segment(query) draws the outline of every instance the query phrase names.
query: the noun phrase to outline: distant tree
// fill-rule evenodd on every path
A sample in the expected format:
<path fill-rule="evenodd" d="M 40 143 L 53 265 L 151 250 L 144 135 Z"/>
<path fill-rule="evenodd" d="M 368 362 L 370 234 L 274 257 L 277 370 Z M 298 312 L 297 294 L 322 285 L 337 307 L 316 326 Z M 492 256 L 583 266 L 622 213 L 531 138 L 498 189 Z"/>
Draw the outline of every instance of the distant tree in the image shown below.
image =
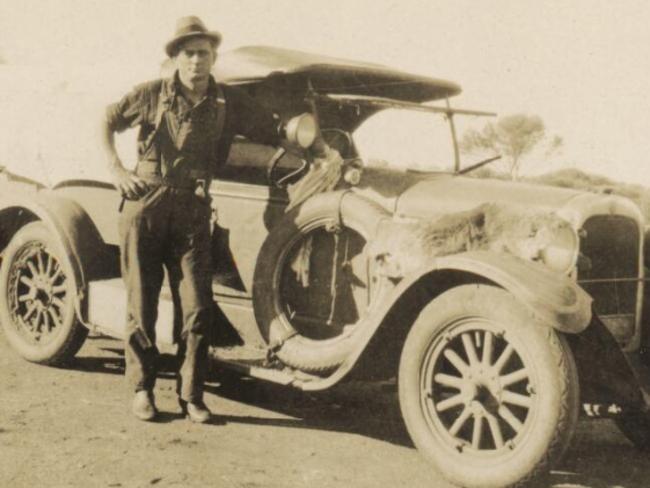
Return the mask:
<path fill-rule="evenodd" d="M 496 123 L 489 122 L 481 130 L 471 129 L 465 132 L 459 142 L 459 147 L 462 153 L 474 153 L 489 150 L 502 155 L 509 175 L 514 180 L 518 179 L 519 171 L 524 157 L 543 141 L 546 140 L 547 147 L 544 155 L 548 156 L 560 150 L 563 145 L 563 140 L 560 136 L 547 137 L 544 122 L 538 115 L 514 114 L 499 118 Z"/>

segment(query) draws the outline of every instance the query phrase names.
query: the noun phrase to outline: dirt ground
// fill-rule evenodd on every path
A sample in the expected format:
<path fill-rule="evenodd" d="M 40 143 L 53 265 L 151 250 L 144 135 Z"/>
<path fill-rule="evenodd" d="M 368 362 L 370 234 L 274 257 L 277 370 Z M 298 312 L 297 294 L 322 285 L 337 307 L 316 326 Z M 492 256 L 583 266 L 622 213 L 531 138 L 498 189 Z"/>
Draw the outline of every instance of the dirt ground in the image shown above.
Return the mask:
<path fill-rule="evenodd" d="M 396 486 L 444 488 L 450 486 L 433 473 L 411 445 L 400 419 L 394 388 L 390 385 L 352 383 L 324 393 L 308 394 L 228 375 L 209 384 L 205 401 L 218 416 L 212 425 L 195 425 L 180 417 L 176 404 L 172 375 L 164 372 L 156 388 L 157 402 L 163 414 L 158 423 L 144 423 L 133 418 L 128 411 L 128 396 L 123 385 L 123 363 L 121 343 L 105 338 L 89 338 L 75 361 L 67 370 L 29 364 L 18 357 L 0 334 L 0 487 L 190 487 L 209 486 L 231 488 L 363 487 Z M 564 462 L 552 473 L 549 486 L 556 488 L 640 488 L 650 486 L 650 459 L 632 447 L 609 420 L 583 420 Z"/>

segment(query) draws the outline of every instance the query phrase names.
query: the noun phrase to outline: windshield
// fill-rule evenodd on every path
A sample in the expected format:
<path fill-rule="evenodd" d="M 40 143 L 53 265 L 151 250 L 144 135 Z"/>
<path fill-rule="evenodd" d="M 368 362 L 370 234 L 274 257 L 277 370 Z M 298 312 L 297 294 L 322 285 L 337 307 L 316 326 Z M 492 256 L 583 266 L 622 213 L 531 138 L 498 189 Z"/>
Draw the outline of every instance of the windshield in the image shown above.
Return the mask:
<path fill-rule="evenodd" d="M 445 114 L 423 112 L 402 108 L 398 109 L 385 109 L 370 117 L 353 134 L 355 146 L 365 165 L 386 167 L 403 171 L 409 170 L 431 172 L 453 172 L 455 160 L 454 147 L 450 124 Z M 470 128 L 481 128 L 485 123 L 485 117 L 454 115 L 454 121 L 458 139 Z M 461 168 L 472 164 L 475 158 L 461 155 Z"/>

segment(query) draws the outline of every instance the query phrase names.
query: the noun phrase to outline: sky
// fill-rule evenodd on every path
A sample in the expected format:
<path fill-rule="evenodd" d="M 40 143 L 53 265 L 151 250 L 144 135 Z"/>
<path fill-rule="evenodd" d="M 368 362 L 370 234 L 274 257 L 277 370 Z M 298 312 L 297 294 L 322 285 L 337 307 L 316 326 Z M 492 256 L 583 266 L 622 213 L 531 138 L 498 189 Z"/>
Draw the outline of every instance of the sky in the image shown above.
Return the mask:
<path fill-rule="evenodd" d="M 198 14 L 209 27 L 223 33 L 222 51 L 245 45 L 265 44 L 384 64 L 408 71 L 456 81 L 463 87 L 463 93 L 452 101 L 455 106 L 495 111 L 502 115 L 522 112 L 542 116 L 549 134 L 564 138 L 563 152 L 548 160 L 536 155 L 525 163 L 523 173 L 538 173 L 563 167 L 576 167 L 626 181 L 650 185 L 650 99 L 646 91 L 650 84 L 650 2 L 635 0 L 608 1 L 402 0 L 301 0 L 184 0 L 180 1 L 144 0 L 20 0 L 0 0 L 0 56 L 22 75 L 3 78 L 0 70 L 0 102 L 20 108 L 25 103 L 12 93 L 28 86 L 45 86 L 68 75 L 113 100 L 136 82 L 157 77 L 159 63 L 164 59 L 163 46 L 173 32 L 177 16 Z M 16 149 L 15 139 L 25 137 L 20 124 L 4 120 L 0 138 L 0 156 L 8 146 L 16 159 L 29 149 Z M 65 123 L 47 123 L 62 117 L 66 103 L 50 104 L 47 119 L 37 123 L 43 134 L 55 125 L 60 133 Z M 61 144 L 56 157 L 63 157 L 77 137 L 69 131 Z M 407 144 L 413 158 L 424 157 L 427 149 L 415 140 Z M 28 118 L 41 113 L 38 106 L 19 116 L 31 128 Z M 84 156 L 97 158 L 90 149 Z"/>

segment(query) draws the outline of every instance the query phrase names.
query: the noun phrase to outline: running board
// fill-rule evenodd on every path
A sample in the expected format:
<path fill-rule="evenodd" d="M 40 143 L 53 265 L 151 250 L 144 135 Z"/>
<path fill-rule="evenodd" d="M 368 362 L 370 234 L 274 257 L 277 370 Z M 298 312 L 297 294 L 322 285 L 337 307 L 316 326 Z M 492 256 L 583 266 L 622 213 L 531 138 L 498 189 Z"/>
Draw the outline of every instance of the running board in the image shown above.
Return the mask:
<path fill-rule="evenodd" d="M 219 365 L 243 375 L 279 384 L 286 386 L 290 386 L 294 384 L 295 380 L 294 376 L 281 370 L 277 370 L 251 365 L 230 360 L 223 360 L 213 357 L 212 359 Z"/>
<path fill-rule="evenodd" d="M 312 375 L 286 367 L 279 369 L 268 365 L 267 353 L 266 349 L 239 346 L 230 348 L 211 348 L 210 353 L 210 357 L 217 365 L 236 372 L 236 373 L 286 386 L 292 386 L 300 389 L 304 389 L 303 384 L 323 381 L 324 378 Z"/>

